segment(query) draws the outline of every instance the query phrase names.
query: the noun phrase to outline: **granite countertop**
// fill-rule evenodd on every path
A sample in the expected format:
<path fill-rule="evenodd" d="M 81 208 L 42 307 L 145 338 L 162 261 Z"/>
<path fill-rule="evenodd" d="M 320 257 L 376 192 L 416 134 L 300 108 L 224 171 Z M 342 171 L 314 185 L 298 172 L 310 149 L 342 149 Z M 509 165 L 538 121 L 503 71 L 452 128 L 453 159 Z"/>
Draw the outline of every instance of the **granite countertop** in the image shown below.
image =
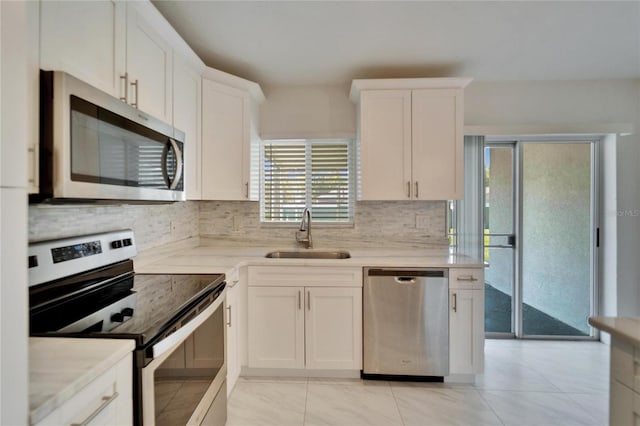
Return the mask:
<path fill-rule="evenodd" d="M 29 418 L 30 424 L 34 424 L 42 420 L 87 385 L 105 372 L 135 348 L 134 340 L 110 339 L 82 339 L 47 337 L 30 337 L 29 342 Z"/>
<path fill-rule="evenodd" d="M 486 266 L 483 262 L 463 255 L 449 254 L 448 249 L 415 249 L 319 247 L 308 251 L 345 250 L 352 254 L 350 259 L 271 259 L 263 257 L 269 252 L 279 250 L 288 251 L 305 249 L 277 246 L 263 246 L 243 247 L 215 244 L 204 239 L 195 238 L 144 251 L 134 258 L 134 270 L 139 273 L 225 273 L 230 276 L 238 267 L 250 265 L 255 266 L 300 266 L 363 267 L 367 266 L 382 267 L 447 267 L 476 268 Z"/>
<path fill-rule="evenodd" d="M 640 317 L 590 317 L 588 321 L 590 325 L 605 332 L 609 333 L 614 337 L 625 340 L 635 346 L 640 347 Z"/>

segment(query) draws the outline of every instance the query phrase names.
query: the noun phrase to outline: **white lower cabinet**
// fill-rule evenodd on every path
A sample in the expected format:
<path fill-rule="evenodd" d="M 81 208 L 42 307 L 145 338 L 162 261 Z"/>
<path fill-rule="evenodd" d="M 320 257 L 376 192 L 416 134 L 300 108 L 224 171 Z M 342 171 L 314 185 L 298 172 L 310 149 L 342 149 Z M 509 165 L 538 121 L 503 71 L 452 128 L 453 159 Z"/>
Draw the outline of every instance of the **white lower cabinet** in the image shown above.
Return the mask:
<path fill-rule="evenodd" d="M 634 346 L 618 337 L 612 336 L 610 363 L 611 361 L 610 377 L 609 424 L 613 426 L 622 425 L 640 426 L 640 346 Z"/>
<path fill-rule="evenodd" d="M 237 285 L 228 289 L 226 300 L 226 317 L 227 337 L 226 341 L 227 357 L 227 392 L 230 394 L 240 374 L 241 366 L 241 361 L 239 343 L 240 343 L 239 322 L 239 296 L 240 290 Z"/>
<path fill-rule="evenodd" d="M 347 369 L 359 370 L 361 366 L 362 350 L 362 293 L 360 288 L 315 287 L 249 287 L 249 367 L 262 368 L 324 369 L 328 370 Z"/>
<path fill-rule="evenodd" d="M 464 270 L 460 269 L 450 269 L 449 314 L 450 374 L 481 374 L 484 370 L 484 290 L 483 271 L 479 269 Z"/>
<path fill-rule="evenodd" d="M 305 364 L 304 353 L 304 336 L 303 287 L 249 287 L 248 291 L 249 303 L 249 330 L 248 367 L 253 368 L 304 368 Z"/>
<path fill-rule="evenodd" d="M 361 268 L 249 267 L 248 310 L 248 368 L 277 368 L 331 370 L 360 370 L 362 366 L 362 283 Z M 332 286 L 331 276 L 340 278 L 341 287 Z M 303 284 L 294 287 L 292 278 L 296 274 L 298 283 Z M 272 285 L 281 281 L 281 286 Z"/>
<path fill-rule="evenodd" d="M 70 424 L 98 426 L 103 425 L 123 425 L 132 424 L 133 420 L 132 393 L 132 356 L 130 352 L 110 369 L 85 387 L 46 417 L 36 424 L 37 426 Z"/>
<path fill-rule="evenodd" d="M 227 290 L 225 310 L 226 334 L 227 393 L 230 396 L 240 375 L 242 367 L 247 365 L 246 355 L 247 333 L 247 290 L 246 267 L 239 267 L 227 276 L 228 289 Z"/>
<path fill-rule="evenodd" d="M 305 329 L 306 369 L 361 369 L 362 349 L 362 290 L 358 288 L 313 287 L 304 289 L 307 294 L 305 316 Z"/>

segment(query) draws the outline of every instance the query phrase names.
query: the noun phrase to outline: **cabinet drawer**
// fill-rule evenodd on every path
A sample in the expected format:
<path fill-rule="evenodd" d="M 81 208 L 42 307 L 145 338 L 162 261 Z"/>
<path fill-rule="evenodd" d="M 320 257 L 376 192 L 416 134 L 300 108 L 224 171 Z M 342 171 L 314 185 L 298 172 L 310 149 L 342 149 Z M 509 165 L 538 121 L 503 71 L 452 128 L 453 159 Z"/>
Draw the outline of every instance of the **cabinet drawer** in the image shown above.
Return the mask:
<path fill-rule="evenodd" d="M 451 268 L 449 271 L 449 289 L 484 289 L 483 268 Z"/>
<path fill-rule="evenodd" d="M 38 426 L 68 424 L 66 425 L 81 424 L 94 425 L 131 424 L 133 420 L 132 393 L 132 355 L 128 354 L 113 367 L 83 388 L 44 419 L 37 423 Z"/>
<path fill-rule="evenodd" d="M 353 287 L 362 287 L 362 268 L 356 267 L 334 267 L 290 266 L 286 267 L 282 266 L 259 266 L 254 267 L 249 267 L 248 278 L 248 282 L 249 286 L 272 286 L 287 287 L 291 286 L 308 287 L 338 286 Z"/>

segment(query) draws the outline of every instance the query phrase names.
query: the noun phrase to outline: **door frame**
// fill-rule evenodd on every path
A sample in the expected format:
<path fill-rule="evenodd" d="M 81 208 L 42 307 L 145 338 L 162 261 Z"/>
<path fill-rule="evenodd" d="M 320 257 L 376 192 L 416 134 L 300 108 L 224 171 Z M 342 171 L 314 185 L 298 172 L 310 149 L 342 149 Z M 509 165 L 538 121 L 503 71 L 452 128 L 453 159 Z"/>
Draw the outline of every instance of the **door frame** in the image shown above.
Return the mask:
<path fill-rule="evenodd" d="M 486 193 L 486 177 L 484 160 L 486 148 L 510 146 L 512 153 L 512 199 L 513 203 L 512 210 L 512 229 L 516 242 L 513 248 L 513 256 L 512 298 L 511 321 L 511 332 L 486 332 L 485 336 L 490 338 L 503 339 L 515 338 L 517 336 L 516 329 L 518 314 L 520 307 L 518 289 L 519 265 L 520 265 L 518 248 L 520 241 L 519 221 L 520 203 L 518 202 L 520 193 L 518 184 L 519 162 L 519 146 L 515 140 L 494 141 L 485 139 L 482 159 L 483 163 L 482 172 L 482 205 L 484 210 Z M 487 246 L 484 245 L 484 222 L 482 228 L 483 236 L 483 248 L 482 253 L 484 254 L 486 247 L 491 247 L 491 243 Z"/>
<path fill-rule="evenodd" d="M 586 135 L 528 135 L 526 136 L 486 136 L 483 149 L 482 186 L 483 184 L 482 205 L 484 209 L 485 194 L 484 147 L 505 144 L 513 145 L 514 149 L 514 231 L 516 238 L 516 245 L 514 249 L 514 282 L 512 304 L 512 333 L 486 333 L 486 337 L 493 338 L 513 338 L 537 340 L 600 340 L 600 331 L 590 326 L 590 334 L 586 336 L 524 335 L 523 330 L 522 303 L 523 284 L 522 275 L 522 252 L 523 244 L 521 236 L 523 235 L 522 206 L 523 181 L 522 177 L 523 145 L 529 143 L 586 143 L 590 144 L 591 162 L 591 201 L 590 205 L 591 215 L 590 255 L 591 262 L 590 281 L 590 316 L 598 315 L 599 305 L 599 246 L 597 241 L 600 225 L 599 215 L 600 197 L 600 159 L 602 136 Z M 484 237 L 483 239 L 483 254 L 484 252 Z"/>

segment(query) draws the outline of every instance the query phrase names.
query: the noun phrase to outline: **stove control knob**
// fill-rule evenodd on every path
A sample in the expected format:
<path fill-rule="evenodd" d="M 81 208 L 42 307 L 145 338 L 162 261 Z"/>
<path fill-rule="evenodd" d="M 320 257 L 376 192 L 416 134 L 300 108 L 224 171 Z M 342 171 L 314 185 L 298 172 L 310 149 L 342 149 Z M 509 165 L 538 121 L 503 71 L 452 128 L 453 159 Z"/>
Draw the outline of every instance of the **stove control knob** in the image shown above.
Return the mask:
<path fill-rule="evenodd" d="M 124 320 L 124 315 L 121 313 L 116 313 L 111 315 L 111 321 L 114 322 L 123 322 Z"/>
<path fill-rule="evenodd" d="M 121 312 L 122 315 L 128 317 L 132 317 L 134 312 L 135 311 L 131 308 L 124 308 Z"/>

